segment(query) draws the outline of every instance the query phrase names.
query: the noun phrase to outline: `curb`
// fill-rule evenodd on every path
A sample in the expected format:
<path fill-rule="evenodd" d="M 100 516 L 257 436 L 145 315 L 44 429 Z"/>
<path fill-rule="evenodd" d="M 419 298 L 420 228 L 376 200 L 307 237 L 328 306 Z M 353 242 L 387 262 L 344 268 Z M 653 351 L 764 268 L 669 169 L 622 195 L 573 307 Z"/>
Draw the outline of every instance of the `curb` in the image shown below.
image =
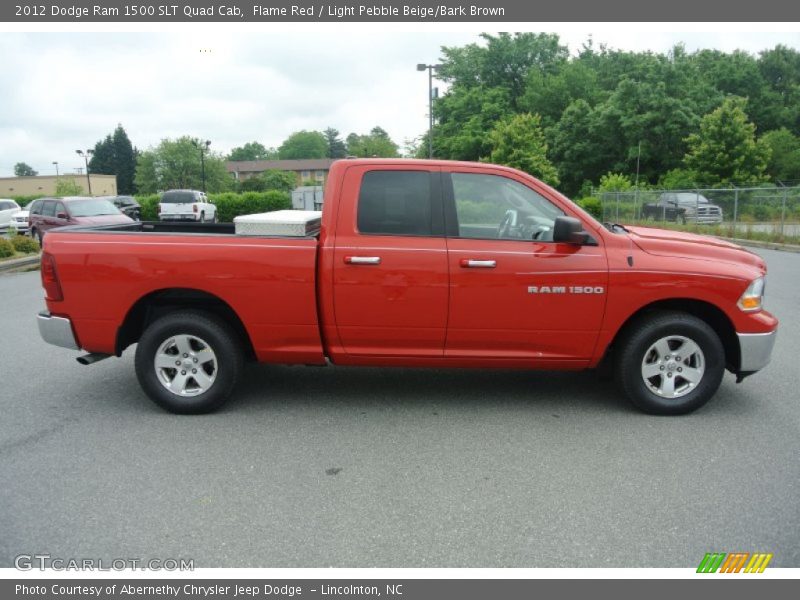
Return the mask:
<path fill-rule="evenodd" d="M 0 262 L 0 272 L 4 272 L 16 270 L 16 269 L 32 265 L 38 264 L 40 260 L 40 254 L 33 254 L 33 255 L 7 261 Z"/>
<path fill-rule="evenodd" d="M 800 245 L 786 244 L 745 239 L 717 236 L 714 237 L 744 246 L 748 246 L 757 248 L 791 252 L 796 253 L 800 253 Z"/>

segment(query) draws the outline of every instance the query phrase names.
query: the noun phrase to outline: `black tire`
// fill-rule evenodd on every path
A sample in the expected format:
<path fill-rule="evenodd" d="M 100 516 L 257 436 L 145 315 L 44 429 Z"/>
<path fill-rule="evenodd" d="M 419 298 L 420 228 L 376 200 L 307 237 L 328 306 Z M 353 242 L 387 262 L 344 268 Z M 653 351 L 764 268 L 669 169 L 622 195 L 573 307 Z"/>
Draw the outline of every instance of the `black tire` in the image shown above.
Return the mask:
<path fill-rule="evenodd" d="M 139 340 L 135 356 L 136 375 L 144 391 L 155 403 L 168 411 L 179 414 L 199 414 L 211 412 L 221 407 L 230 397 L 241 375 L 244 360 L 241 343 L 237 335 L 225 322 L 206 312 L 186 310 L 170 313 L 158 319 L 148 326 Z M 215 356 L 214 377 L 210 387 L 201 393 L 185 396 L 170 391 L 162 382 L 154 364 L 159 348 L 171 338 L 178 335 L 195 336 L 207 344 Z"/>
<path fill-rule="evenodd" d="M 200 220 L 199 220 L 201 224 L 205 223 L 205 214 L 206 213 L 202 212 L 200 214 Z"/>
<path fill-rule="evenodd" d="M 725 351 L 719 336 L 707 323 L 692 315 L 676 311 L 658 311 L 644 315 L 626 329 L 618 345 L 615 368 L 617 380 L 632 403 L 641 410 L 649 414 L 666 415 L 686 414 L 695 410 L 707 403 L 719 388 L 725 369 Z M 656 342 L 670 336 L 678 336 L 693 341 L 702 351 L 704 371 L 698 382 L 690 385 L 676 370 L 673 385 L 689 386 L 683 396 L 669 399 L 653 391 L 650 387 L 658 387 L 670 370 L 681 368 L 681 362 L 665 361 L 666 369 L 665 374 L 658 374 L 646 382 L 643 367 L 644 359 L 653 360 L 653 355 L 648 352 Z M 680 355 L 680 350 L 673 350 L 676 354 Z M 655 365 L 662 364 L 656 360 Z"/>
<path fill-rule="evenodd" d="M 43 234 L 40 230 L 36 230 L 36 237 L 38 238 L 38 242 L 41 249 L 43 246 L 43 239 L 44 235 Z M 33 238 L 33 233 L 32 236 Z"/>

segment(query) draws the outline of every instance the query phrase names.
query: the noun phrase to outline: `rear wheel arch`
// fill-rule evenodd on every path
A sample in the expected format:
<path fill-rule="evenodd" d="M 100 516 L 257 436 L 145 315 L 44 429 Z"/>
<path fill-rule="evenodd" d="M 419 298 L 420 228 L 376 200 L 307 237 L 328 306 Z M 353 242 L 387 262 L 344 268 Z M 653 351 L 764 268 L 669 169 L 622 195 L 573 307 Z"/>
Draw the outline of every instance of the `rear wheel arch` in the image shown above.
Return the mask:
<path fill-rule="evenodd" d="M 226 322 L 232 329 L 241 343 L 246 359 L 255 359 L 255 353 L 252 341 L 241 319 L 229 304 L 214 294 L 192 288 L 166 288 L 153 291 L 141 297 L 131 306 L 117 332 L 115 347 L 115 355 L 120 356 L 125 349 L 132 344 L 137 343 L 147 327 L 156 320 L 172 312 L 194 310 L 206 312 Z"/>
<path fill-rule="evenodd" d="M 726 367 L 734 373 L 738 371 L 740 364 L 740 347 L 735 328 L 729 317 L 720 308 L 713 304 L 705 301 L 686 298 L 676 298 L 656 301 L 640 308 L 627 318 L 605 350 L 599 365 L 607 365 L 612 362 L 615 348 L 618 343 L 632 327 L 660 311 L 671 311 L 687 313 L 704 321 L 714 330 L 722 343 L 725 353 L 725 359 Z"/>

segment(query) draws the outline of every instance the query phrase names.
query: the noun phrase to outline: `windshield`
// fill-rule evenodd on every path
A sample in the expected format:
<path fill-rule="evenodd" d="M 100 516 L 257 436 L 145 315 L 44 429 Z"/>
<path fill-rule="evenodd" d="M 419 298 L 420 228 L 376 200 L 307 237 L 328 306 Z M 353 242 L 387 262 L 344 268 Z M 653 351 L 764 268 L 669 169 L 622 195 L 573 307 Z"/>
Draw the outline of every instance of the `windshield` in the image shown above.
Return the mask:
<path fill-rule="evenodd" d="M 88 217 L 106 215 L 117 215 L 121 214 L 118 208 L 109 201 L 100 199 L 88 199 L 69 202 L 69 211 L 73 217 Z"/>

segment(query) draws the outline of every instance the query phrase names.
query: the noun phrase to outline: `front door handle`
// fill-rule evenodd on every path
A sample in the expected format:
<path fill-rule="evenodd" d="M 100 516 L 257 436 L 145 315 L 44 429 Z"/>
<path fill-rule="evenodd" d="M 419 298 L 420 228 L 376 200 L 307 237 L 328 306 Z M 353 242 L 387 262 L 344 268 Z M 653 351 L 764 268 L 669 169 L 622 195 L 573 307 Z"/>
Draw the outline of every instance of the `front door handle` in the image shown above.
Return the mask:
<path fill-rule="evenodd" d="M 461 259 L 460 266 L 464 268 L 496 268 L 496 260 L 487 260 L 465 259 Z"/>
<path fill-rule="evenodd" d="M 343 261 L 347 264 L 358 265 L 379 265 L 381 262 L 381 258 L 379 257 L 352 256 L 345 256 Z"/>

